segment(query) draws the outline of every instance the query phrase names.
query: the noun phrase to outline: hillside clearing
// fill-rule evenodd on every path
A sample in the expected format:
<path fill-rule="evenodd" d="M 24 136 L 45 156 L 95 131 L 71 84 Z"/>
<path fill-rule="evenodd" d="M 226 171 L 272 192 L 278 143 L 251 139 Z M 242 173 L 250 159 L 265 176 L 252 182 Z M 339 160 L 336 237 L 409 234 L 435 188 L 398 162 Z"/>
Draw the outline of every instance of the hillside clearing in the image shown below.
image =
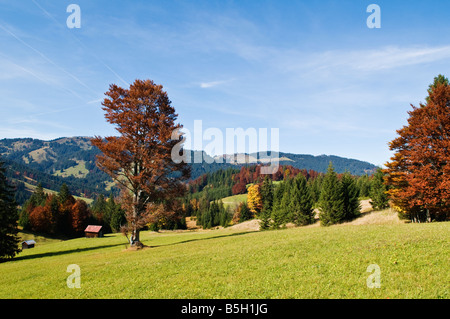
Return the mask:
<path fill-rule="evenodd" d="M 247 201 L 247 195 L 249 194 L 238 194 L 240 195 L 235 195 L 226 197 L 221 199 L 221 200 L 226 208 L 228 207 L 233 211 L 238 207 L 241 202 L 243 202 Z"/>
<path fill-rule="evenodd" d="M 65 177 L 73 176 L 77 178 L 84 178 L 89 172 L 86 168 L 85 164 L 87 163 L 83 160 L 75 160 L 77 164 L 77 165 L 68 168 L 63 170 L 56 170 L 53 174 L 54 176 L 58 176 Z"/>

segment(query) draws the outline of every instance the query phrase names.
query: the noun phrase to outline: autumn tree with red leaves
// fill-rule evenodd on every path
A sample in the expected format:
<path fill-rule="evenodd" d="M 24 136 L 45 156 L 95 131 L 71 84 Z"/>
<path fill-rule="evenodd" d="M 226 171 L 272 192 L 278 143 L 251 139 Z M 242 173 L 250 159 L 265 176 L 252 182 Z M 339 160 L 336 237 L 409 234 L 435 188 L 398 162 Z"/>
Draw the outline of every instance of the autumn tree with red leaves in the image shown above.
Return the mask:
<path fill-rule="evenodd" d="M 175 123 L 177 116 L 166 93 L 161 85 L 157 85 L 151 80 L 137 80 L 127 89 L 111 84 L 107 96 L 102 103 L 107 121 L 114 125 L 120 136 L 112 136 L 104 138 L 97 136 L 91 140 L 92 144 L 100 149 L 103 154 L 97 156 L 97 166 L 108 174 L 121 186 L 128 192 L 123 196 L 128 197 L 126 214 L 128 223 L 128 230 L 131 234 L 130 243 L 134 246 L 140 246 L 139 231 L 149 220 L 152 214 L 151 209 L 154 205 L 168 201 L 172 198 L 183 195 L 186 186 L 181 182 L 188 178 L 190 174 L 189 166 L 183 161 L 173 161 L 171 157 L 172 150 L 176 144 L 180 145 L 180 139 L 172 139 L 173 132 L 182 129 L 181 125 Z"/>
<path fill-rule="evenodd" d="M 426 104 L 420 104 L 420 108 L 412 106 L 413 110 L 408 112 L 409 116 L 408 125 L 396 131 L 399 136 L 390 143 L 390 150 L 396 152 L 387 165 L 385 181 L 389 188 L 388 193 L 394 205 L 405 217 L 415 221 L 447 220 L 450 215 L 450 87 L 448 79 L 441 75 L 435 78 L 434 83 L 430 85 Z"/>
<path fill-rule="evenodd" d="M 71 210 L 70 220 L 71 226 L 73 231 L 77 233 L 82 233 L 86 227 L 87 222 L 90 216 L 90 212 L 88 207 L 85 201 L 81 200 L 76 200 L 74 204 L 72 205 Z"/>

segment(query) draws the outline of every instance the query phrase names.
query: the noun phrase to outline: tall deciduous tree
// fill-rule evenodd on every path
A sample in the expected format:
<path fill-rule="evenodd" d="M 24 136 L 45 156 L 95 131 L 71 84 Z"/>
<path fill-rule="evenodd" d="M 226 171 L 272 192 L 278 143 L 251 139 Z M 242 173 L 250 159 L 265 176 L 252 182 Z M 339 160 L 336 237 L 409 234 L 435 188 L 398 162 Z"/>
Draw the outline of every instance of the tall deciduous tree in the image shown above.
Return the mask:
<path fill-rule="evenodd" d="M 260 188 L 258 184 L 252 184 L 248 189 L 248 199 L 247 201 L 249 210 L 253 213 L 254 216 L 258 215 L 261 211 L 263 203 L 260 191 Z"/>
<path fill-rule="evenodd" d="M 414 107 L 409 113 L 408 124 L 397 131 L 399 136 L 390 143 L 390 149 L 396 153 L 386 165 L 386 183 L 391 187 L 388 191 L 395 207 L 399 209 L 401 213 L 415 221 L 446 220 L 450 215 L 450 87 L 448 79 L 438 75 L 428 89 L 429 94 L 426 104 L 420 104 L 420 107 Z"/>
<path fill-rule="evenodd" d="M 180 139 L 173 138 L 173 131 L 178 131 L 182 128 L 181 124 L 175 123 L 177 116 L 166 93 L 161 85 L 157 85 L 151 80 L 137 80 L 127 89 L 115 85 L 111 85 L 102 104 L 107 121 L 114 125 L 120 136 L 96 137 L 91 140 L 92 144 L 100 149 L 103 154 L 97 156 L 97 166 L 107 173 L 128 192 L 123 196 L 129 196 L 126 206 L 131 245 L 140 245 L 139 231 L 147 223 L 150 212 L 146 210 L 149 203 L 161 203 L 184 193 L 185 187 L 181 182 L 189 177 L 190 173 L 189 167 L 185 162 L 172 160 L 171 153 L 175 145 L 180 145 Z"/>

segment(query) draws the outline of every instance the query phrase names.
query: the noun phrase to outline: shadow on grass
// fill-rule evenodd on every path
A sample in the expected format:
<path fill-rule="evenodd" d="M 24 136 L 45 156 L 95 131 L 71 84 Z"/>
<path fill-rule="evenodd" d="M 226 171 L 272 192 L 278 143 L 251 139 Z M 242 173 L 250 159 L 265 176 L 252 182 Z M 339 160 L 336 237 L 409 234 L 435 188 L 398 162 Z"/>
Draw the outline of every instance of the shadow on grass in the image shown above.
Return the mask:
<path fill-rule="evenodd" d="M 117 246 L 126 245 L 123 243 L 117 243 L 119 244 L 102 245 L 90 247 L 80 248 L 67 250 L 59 251 L 55 251 L 43 253 L 31 254 L 33 255 L 20 256 L 14 257 L 11 261 L 25 260 L 29 259 L 40 258 L 56 256 L 75 253 L 80 252 L 92 251 L 93 250 L 108 248 Z"/>
<path fill-rule="evenodd" d="M 74 253 L 90 251 L 107 248 L 119 246 L 123 246 L 128 247 L 127 243 L 121 243 L 106 245 L 101 245 L 90 247 L 72 249 L 68 250 L 47 252 L 21 256 L 20 255 L 10 260 L 11 261 L 27 260 L 30 259 L 41 258 L 57 256 Z M 249 232 L 244 232 L 228 234 L 221 235 L 203 238 L 199 238 L 191 239 L 186 240 L 172 243 L 160 245 L 146 245 L 146 248 L 155 248 L 167 246 L 171 246 L 190 242 L 206 240 L 215 239 L 219 238 L 226 237 L 238 236 L 248 234 L 257 231 L 247 231 Z"/>
<path fill-rule="evenodd" d="M 190 242 L 200 241 L 214 239 L 226 237 L 240 236 L 252 233 L 259 231 L 245 231 L 247 232 L 243 232 L 227 234 L 203 238 L 197 238 L 185 240 L 167 244 L 157 245 L 149 245 L 146 247 L 151 248 L 156 248 L 161 247 L 170 246 L 187 243 Z"/>

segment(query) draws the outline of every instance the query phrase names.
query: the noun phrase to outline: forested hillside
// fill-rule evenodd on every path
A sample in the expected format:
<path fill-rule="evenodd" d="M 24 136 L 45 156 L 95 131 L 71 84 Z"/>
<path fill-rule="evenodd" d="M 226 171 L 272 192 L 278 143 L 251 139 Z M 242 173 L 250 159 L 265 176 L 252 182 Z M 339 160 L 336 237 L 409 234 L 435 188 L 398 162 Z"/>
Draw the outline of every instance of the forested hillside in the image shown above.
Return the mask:
<path fill-rule="evenodd" d="M 91 144 L 90 137 L 65 137 L 49 141 L 28 138 L 6 139 L 0 140 L 0 156 L 6 162 L 8 178 L 13 182 L 17 189 L 16 198 L 20 205 L 31 195 L 31 191 L 40 183 L 45 188 L 58 191 L 63 183 L 67 184 L 71 191 L 75 195 L 94 199 L 98 195 L 103 193 L 106 197 L 111 192 L 118 195 L 118 190 L 113 184 L 109 176 L 97 168 L 95 161 L 96 155 L 101 152 Z M 337 173 L 342 173 L 346 170 L 355 175 L 371 174 L 376 167 L 372 164 L 353 159 L 323 155 L 317 156 L 286 153 L 279 152 L 280 165 L 289 165 L 295 168 L 315 171 L 321 173 L 325 172 L 330 161 L 332 161 Z M 220 158 L 211 158 L 206 153 L 198 151 L 190 151 L 192 161 L 191 165 L 191 181 L 207 173 L 211 173 L 223 169 L 238 169 L 245 165 L 253 165 L 264 161 L 264 154 L 235 154 L 229 155 L 239 160 L 233 163 L 227 160 L 227 156 Z M 196 156 L 203 159 L 203 163 L 193 163 Z M 216 188 L 215 192 L 222 192 Z M 242 157 L 246 161 L 241 161 Z"/>

